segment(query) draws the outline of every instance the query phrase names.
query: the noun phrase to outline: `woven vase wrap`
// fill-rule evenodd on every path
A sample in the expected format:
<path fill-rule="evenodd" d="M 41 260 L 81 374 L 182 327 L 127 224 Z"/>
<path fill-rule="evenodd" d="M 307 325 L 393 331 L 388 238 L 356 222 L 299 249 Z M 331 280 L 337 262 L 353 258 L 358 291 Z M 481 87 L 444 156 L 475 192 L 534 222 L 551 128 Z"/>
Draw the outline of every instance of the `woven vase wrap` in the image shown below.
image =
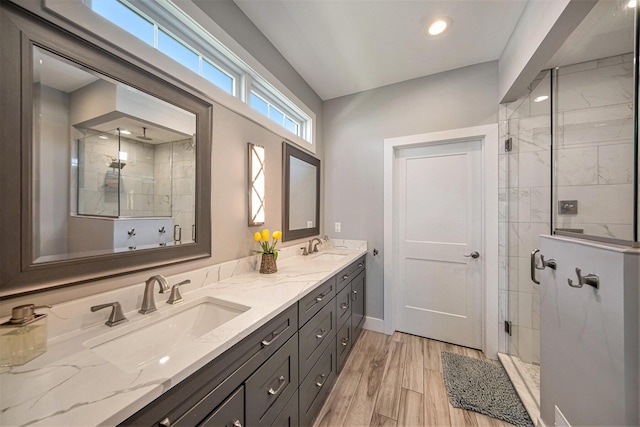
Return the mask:
<path fill-rule="evenodd" d="M 269 274 L 277 272 L 277 267 L 275 258 L 273 254 L 262 254 L 262 257 L 260 269 L 260 273 L 265 274 Z"/>

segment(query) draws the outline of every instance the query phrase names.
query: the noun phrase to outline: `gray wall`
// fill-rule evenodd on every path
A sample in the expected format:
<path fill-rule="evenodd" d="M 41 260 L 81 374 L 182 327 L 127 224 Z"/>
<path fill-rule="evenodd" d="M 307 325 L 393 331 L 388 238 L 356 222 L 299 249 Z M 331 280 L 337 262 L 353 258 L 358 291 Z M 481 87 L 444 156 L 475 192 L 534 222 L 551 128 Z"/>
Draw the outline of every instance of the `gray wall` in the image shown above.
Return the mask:
<path fill-rule="evenodd" d="M 490 62 L 404 82 L 348 96 L 326 101 L 323 108 L 324 126 L 325 193 L 324 208 L 325 231 L 330 237 L 368 240 L 370 254 L 374 247 L 381 251 L 378 257 L 368 256 L 368 270 L 367 315 L 372 317 L 383 319 L 383 140 L 387 138 L 494 123 L 498 120 L 498 81 L 497 62 Z M 334 222 L 342 222 L 342 233 L 334 233 Z"/>

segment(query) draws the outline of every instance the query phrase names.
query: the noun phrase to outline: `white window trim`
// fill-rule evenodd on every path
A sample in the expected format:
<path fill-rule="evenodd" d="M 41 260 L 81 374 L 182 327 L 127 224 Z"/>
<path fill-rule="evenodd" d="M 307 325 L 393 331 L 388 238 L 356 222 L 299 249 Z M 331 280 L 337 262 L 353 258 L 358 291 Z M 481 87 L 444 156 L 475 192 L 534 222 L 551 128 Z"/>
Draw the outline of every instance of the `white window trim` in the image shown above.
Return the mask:
<path fill-rule="evenodd" d="M 317 145 L 315 127 L 316 114 L 270 72 L 190 0 L 156 0 L 162 7 L 171 8 L 177 12 L 183 23 L 187 20 L 189 29 L 201 32 L 199 36 L 207 38 L 214 47 L 232 56 L 247 71 L 237 83 L 238 97 L 229 94 L 201 76 L 191 72 L 187 73 L 185 67 L 165 55 L 158 55 L 157 50 L 120 27 L 92 11 L 89 7 L 78 7 L 78 3 L 65 0 L 44 0 L 44 8 L 54 13 L 114 46 L 127 46 L 126 52 L 157 69 L 174 76 L 180 76 L 179 79 L 213 101 L 239 114 L 308 151 L 315 154 Z M 294 134 L 249 106 L 251 80 L 257 78 L 279 92 L 297 107 L 310 119 L 302 124 L 301 131 L 310 141 Z"/>

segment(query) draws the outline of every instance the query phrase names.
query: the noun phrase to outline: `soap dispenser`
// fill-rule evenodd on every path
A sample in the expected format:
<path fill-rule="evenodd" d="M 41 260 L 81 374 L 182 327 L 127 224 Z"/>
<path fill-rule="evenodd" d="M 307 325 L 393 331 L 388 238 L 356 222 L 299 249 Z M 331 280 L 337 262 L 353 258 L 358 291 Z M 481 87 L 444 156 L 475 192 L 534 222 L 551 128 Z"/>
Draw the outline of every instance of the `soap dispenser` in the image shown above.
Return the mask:
<path fill-rule="evenodd" d="M 12 316 L 10 320 L 4 323 L 0 324 L 0 367 L 22 365 L 47 351 L 47 322 L 46 318 L 47 314 L 36 314 L 34 309 L 52 306 L 41 306 L 37 307 L 32 304 L 27 304 L 12 308 Z"/>

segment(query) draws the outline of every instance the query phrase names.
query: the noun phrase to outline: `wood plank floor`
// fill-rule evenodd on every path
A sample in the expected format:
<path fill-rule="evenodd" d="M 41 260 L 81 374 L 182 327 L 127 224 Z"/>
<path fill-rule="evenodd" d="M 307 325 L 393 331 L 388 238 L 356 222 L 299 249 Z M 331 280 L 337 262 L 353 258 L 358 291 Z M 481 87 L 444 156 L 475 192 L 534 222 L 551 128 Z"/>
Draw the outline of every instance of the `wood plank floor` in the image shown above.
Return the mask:
<path fill-rule="evenodd" d="M 352 352 L 315 422 L 313 427 L 338 427 L 375 426 L 379 427 L 420 426 L 481 426 L 504 427 L 512 425 L 475 412 L 454 408 L 449 403 L 443 379 L 440 353 L 444 350 L 476 358 L 487 360 L 480 351 L 397 332 L 392 336 L 365 330 Z"/>

